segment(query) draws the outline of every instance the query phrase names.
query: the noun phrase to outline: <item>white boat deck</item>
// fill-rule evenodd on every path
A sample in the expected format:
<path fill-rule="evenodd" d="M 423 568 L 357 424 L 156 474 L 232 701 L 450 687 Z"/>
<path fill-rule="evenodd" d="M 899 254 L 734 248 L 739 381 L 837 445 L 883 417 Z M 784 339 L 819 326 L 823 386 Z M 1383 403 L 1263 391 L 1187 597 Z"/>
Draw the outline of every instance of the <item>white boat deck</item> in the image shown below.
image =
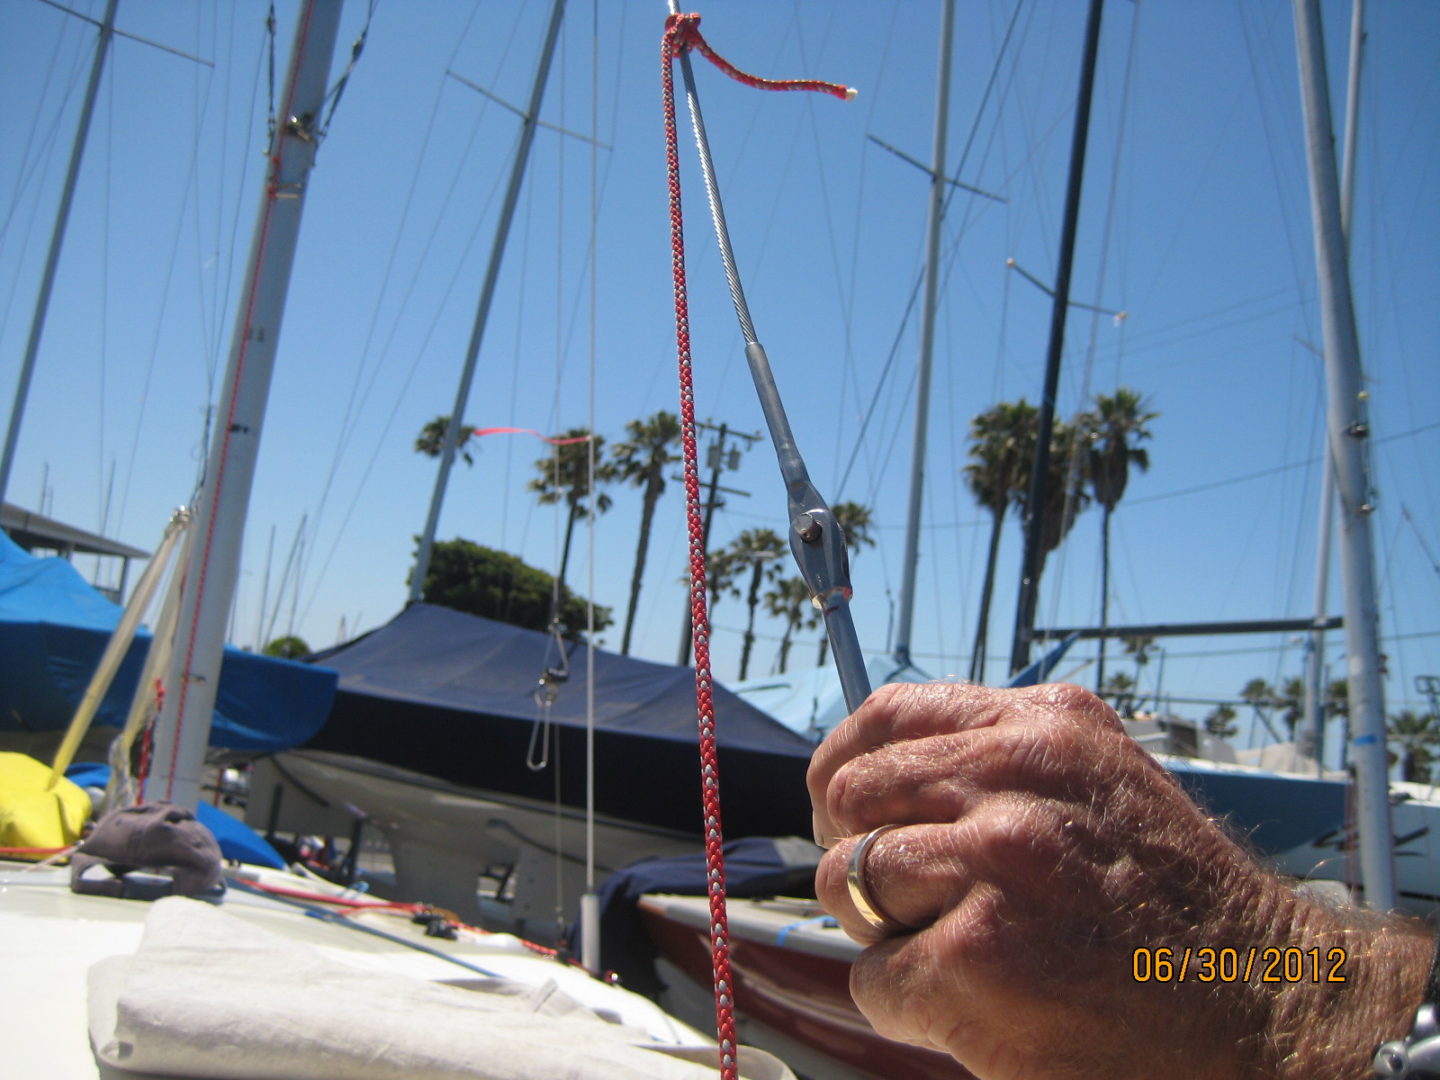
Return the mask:
<path fill-rule="evenodd" d="M 0 861 L 0 1066 L 0 1075 L 17 1080 L 150 1080 L 150 1074 L 117 1069 L 98 1061 L 90 1045 L 90 968 L 105 957 L 135 955 L 154 904 L 71 892 L 68 869 Z M 295 946 L 297 955 L 313 955 L 366 972 L 436 983 L 477 986 L 500 978 L 530 989 L 552 983 L 567 997 L 583 1005 L 590 1027 L 596 1017 L 643 1033 L 639 1041 L 669 1052 L 642 1056 L 655 1059 L 659 1072 L 637 1071 L 634 1076 L 709 1076 L 711 1068 L 672 1056 L 676 1047 L 698 1047 L 700 1063 L 713 1051 L 713 1042 L 644 998 L 595 979 L 582 970 L 539 953 L 510 935 L 461 930 L 456 940 L 430 938 L 405 914 L 378 911 L 327 918 L 294 903 L 231 886 L 217 910 Z M 342 892 L 335 886 L 276 871 L 255 870 L 253 876 L 268 885 L 335 896 Z M 780 1080 L 793 1075 L 769 1056 L 747 1059 L 745 1072 L 758 1080 Z M 522 1075 L 490 1070 L 477 1062 L 474 1077 Z M 583 1032 L 578 1032 L 572 1050 L 584 1055 Z M 274 975 L 283 982 L 286 974 L 281 963 Z"/>

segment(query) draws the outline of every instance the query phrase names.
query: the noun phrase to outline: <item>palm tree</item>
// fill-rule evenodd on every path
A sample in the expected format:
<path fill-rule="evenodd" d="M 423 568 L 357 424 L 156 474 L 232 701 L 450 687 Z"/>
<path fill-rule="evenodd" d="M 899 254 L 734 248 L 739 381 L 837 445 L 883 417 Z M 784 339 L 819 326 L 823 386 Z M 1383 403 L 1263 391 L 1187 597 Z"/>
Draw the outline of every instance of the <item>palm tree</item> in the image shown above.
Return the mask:
<path fill-rule="evenodd" d="M 1218 739 L 1227 740 L 1237 734 L 1238 729 L 1234 722 L 1237 714 L 1235 709 L 1232 705 L 1222 703 L 1204 717 L 1204 726 L 1207 733 Z"/>
<path fill-rule="evenodd" d="M 1078 424 L 1056 420 L 1051 433 L 1051 449 L 1041 525 L 1036 580 L 1041 576 L 1049 553 L 1056 550 L 1073 526 L 1078 515 L 1089 503 L 1091 497 L 1085 490 L 1088 468 L 1088 458 L 1080 452 L 1081 430 Z M 1017 511 L 1023 519 L 1028 510 L 1030 474 L 1028 466 L 1024 484 L 1016 493 Z"/>
<path fill-rule="evenodd" d="M 776 580 L 769 591 L 765 593 L 763 599 L 768 613 L 785 620 L 785 629 L 781 639 L 777 658 L 778 674 L 786 673 L 789 653 L 795 631 L 803 626 L 813 626 L 819 615 L 813 604 L 809 587 L 800 576 L 792 576 Z"/>
<path fill-rule="evenodd" d="M 1415 783 L 1430 783 L 1433 766 L 1440 757 L 1436 751 L 1440 744 L 1440 718 L 1433 713 L 1421 715 L 1410 709 L 1390 715 L 1387 725 L 1390 737 L 1401 749 L 1400 759 L 1402 780 Z"/>
<path fill-rule="evenodd" d="M 742 567 L 729 547 L 708 551 L 705 558 L 707 603 L 708 616 L 712 624 L 719 597 L 728 594 L 739 597 L 740 591 L 735 585 L 735 578 Z M 686 587 L 687 602 L 690 594 L 691 576 L 688 570 L 678 581 Z"/>
<path fill-rule="evenodd" d="M 1137 703 L 1134 680 L 1123 672 L 1114 672 L 1098 693 L 1103 698 L 1109 699 L 1116 712 L 1123 717 L 1133 715 Z"/>
<path fill-rule="evenodd" d="M 708 597 L 708 608 L 712 615 L 720 595 L 727 593 L 738 596 L 740 591 L 735 586 L 735 579 L 742 567 L 731 548 L 710 550 L 706 556 L 706 582 Z M 688 583 L 689 575 L 682 579 Z"/>
<path fill-rule="evenodd" d="M 1274 704 L 1280 711 L 1280 715 L 1293 741 L 1297 726 L 1304 713 L 1304 702 L 1305 694 L 1303 678 L 1292 677 L 1285 680 L 1275 696 Z"/>
<path fill-rule="evenodd" d="M 414 450 L 434 458 L 440 456 L 450 421 L 450 416 L 438 416 L 423 426 L 414 443 Z M 473 457 L 466 447 L 474 425 L 461 425 L 456 437 L 456 451 L 467 465 L 473 465 Z"/>
<path fill-rule="evenodd" d="M 577 519 L 589 511 L 592 493 L 595 512 L 602 513 L 610 508 L 611 498 L 598 488 L 610 479 L 610 467 L 599 464 L 604 439 L 583 428 L 572 428 L 558 437 L 562 440 L 580 440 L 556 445 L 551 455 L 535 460 L 535 466 L 540 475 L 529 482 L 529 489 L 538 493 L 538 501 L 543 505 L 553 505 L 563 500 L 567 505 L 567 518 L 560 567 L 555 579 L 557 596 L 563 595 L 574 525 Z M 596 464 L 593 480 L 590 471 L 590 447 L 593 443 Z"/>
<path fill-rule="evenodd" d="M 831 507 L 831 512 L 842 533 L 849 557 L 854 558 L 862 547 L 874 547 L 875 543 L 870 531 L 873 525 L 873 513 L 870 508 L 852 501 L 841 501 Z M 824 666 L 827 654 L 828 637 L 824 631 L 823 618 L 813 604 L 808 615 L 800 624 L 807 629 L 821 627 L 816 666 Z"/>
<path fill-rule="evenodd" d="M 1148 664 L 1151 654 L 1155 649 L 1155 640 L 1153 636 L 1141 635 L 1130 635 L 1122 638 L 1122 646 L 1125 652 L 1133 658 L 1135 665 L 1135 671 L 1134 684 L 1137 690 L 1142 679 L 1144 667 Z M 1137 709 L 1141 702 L 1137 701 Z M 1157 696 L 1157 709 L 1159 704 Z"/>
<path fill-rule="evenodd" d="M 1038 411 L 1022 398 L 1016 403 L 999 403 L 971 420 L 969 455 L 973 460 L 962 469 L 968 487 L 977 500 L 993 517 L 969 678 L 973 681 L 982 681 L 990 611 L 1000 540 L 1005 514 L 1027 484 L 1032 466 Z"/>
<path fill-rule="evenodd" d="M 1280 742 L 1279 737 L 1270 721 L 1270 709 L 1276 705 L 1278 700 L 1276 692 L 1264 678 L 1252 678 L 1242 688 L 1240 692 L 1241 699 L 1252 707 L 1256 716 L 1275 740 Z"/>
<path fill-rule="evenodd" d="M 870 531 L 873 525 L 873 513 L 870 508 L 852 501 L 842 501 L 834 504 L 831 508 L 832 515 L 841 529 L 850 557 L 856 555 L 860 548 L 876 546 Z"/>
<path fill-rule="evenodd" d="M 1124 494 L 1132 464 L 1145 472 L 1149 465 L 1148 451 L 1138 445 L 1152 435 L 1145 424 L 1157 417 L 1158 413 L 1146 411 L 1146 403 L 1140 394 L 1127 387 L 1119 387 L 1113 395 L 1096 395 L 1094 410 L 1081 415 L 1078 422 L 1088 444 L 1088 462 L 1091 488 L 1101 507 L 1102 563 L 1100 626 L 1103 631 L 1108 625 L 1110 517 Z M 1105 664 L 1105 637 L 1101 635 L 1096 679 L 1103 684 Z"/>
<path fill-rule="evenodd" d="M 678 419 L 671 412 L 659 411 L 644 421 L 632 420 L 625 424 L 629 439 L 612 447 L 611 466 L 615 481 L 632 483 L 643 490 L 640 528 L 630 588 L 630 597 L 622 635 L 621 654 L 628 656 L 656 505 L 665 487 L 665 469 L 680 458 L 671 449 L 679 442 L 681 431 Z"/>
<path fill-rule="evenodd" d="M 784 541 L 772 530 L 762 528 L 743 531 L 730 546 L 729 553 L 738 568 L 747 565 L 751 568 L 751 577 L 747 595 L 748 615 L 740 662 L 739 680 L 747 678 L 749 660 L 754 641 L 754 627 L 756 611 L 761 599 L 761 585 L 766 577 L 774 577 L 776 573 L 776 561 L 785 551 Z"/>

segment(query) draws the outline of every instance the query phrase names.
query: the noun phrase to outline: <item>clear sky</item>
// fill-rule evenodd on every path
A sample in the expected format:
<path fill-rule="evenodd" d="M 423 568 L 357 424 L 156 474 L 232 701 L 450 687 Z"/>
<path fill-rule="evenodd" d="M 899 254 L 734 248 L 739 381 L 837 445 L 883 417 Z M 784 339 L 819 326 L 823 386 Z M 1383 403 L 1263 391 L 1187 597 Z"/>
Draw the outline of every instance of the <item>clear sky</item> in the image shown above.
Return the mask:
<path fill-rule="evenodd" d="M 1309 615 L 1313 604 L 1324 373 L 1291 9 L 1283 0 L 1111 0 L 1105 11 L 1072 299 L 1128 313 L 1124 322 L 1071 310 L 1058 408 L 1066 416 L 1122 384 L 1143 392 L 1156 412 L 1149 472 L 1134 475 L 1113 523 L 1112 623 L 1183 622 Z M 519 122 L 446 71 L 519 104 L 527 97 L 549 5 L 379 0 L 367 45 L 334 115 L 310 188 L 254 492 L 232 638 L 247 646 L 292 629 L 318 648 L 397 615 L 436 469 L 410 447 L 422 423 L 450 409 Z M 152 550 L 171 509 L 191 497 L 256 209 L 269 86 L 265 6 L 257 0 L 121 0 L 120 28 L 211 61 L 210 67 L 122 38 L 107 65 L 8 500 Z M 872 506 L 878 544 L 854 558 L 855 614 L 864 647 L 885 651 L 900 583 L 918 324 L 904 315 L 924 247 L 925 176 L 866 137 L 930 158 L 939 3 L 717 0 L 701 9 L 710 43 L 739 66 L 759 74 L 820 76 L 859 87 L 857 101 L 752 91 L 696 65 L 742 277 L 801 447 L 823 494 Z M 603 150 L 547 129 L 538 136 L 465 419 L 552 432 L 589 423 L 592 358 L 595 427 L 614 442 L 627 420 L 677 408 L 658 70 L 662 2 L 572 2 L 542 114 L 551 125 L 598 134 Z M 1039 397 L 1051 301 L 1005 262 L 1053 281 L 1086 5 L 1045 0 L 958 3 L 949 140 L 951 172 L 1007 201 L 959 194 L 947 214 L 913 654 L 934 675 L 968 670 L 989 525 L 960 480 L 968 419 L 997 401 Z M 1440 4 L 1390 0 L 1370 6 L 1359 128 L 1352 273 L 1373 423 L 1374 528 L 1390 710 L 1426 707 L 1413 679 L 1440 672 L 1440 270 Z M 36 0 L 0 0 L 0 393 L 12 393 L 94 40 L 91 27 Z M 545 446 L 527 436 L 491 436 L 454 475 L 439 532 L 513 551 L 547 570 L 558 564 L 560 516 L 525 489 Z M 698 413 L 746 432 L 761 430 L 688 136 L 684 145 Z M 1273 636 L 1168 639 L 1140 677 L 1195 717 L 1257 675 L 1276 683 L 1301 671 L 1299 643 Z M 673 662 L 684 605 L 682 495 L 677 483 L 663 497 L 638 617 L 636 655 Z M 1039 625 L 1093 624 L 1099 617 L 1099 513 L 1086 512 L 1042 579 Z M 596 529 L 592 595 L 623 620 L 640 506 L 639 490 L 624 489 Z M 774 456 L 763 444 L 745 454 L 712 539 L 786 522 Z M 1012 518 L 1003 537 L 988 677 L 1000 678 L 1013 624 L 1020 531 Z M 1336 115 L 1342 118 L 1349 3 L 1323 3 Z M 716 610 L 716 677 L 735 679 L 744 604 L 726 597 Z M 369 13 L 363 0 L 345 8 L 336 75 Z M 781 626 L 764 619 L 751 675 L 769 671 Z M 296 5 L 279 2 L 276 66 L 283 73 Z M 1092 682 L 1092 647 L 1061 671 Z M 814 658 L 813 633 L 796 645 L 796 662 Z M 586 592 L 583 558 L 569 578 Z M 1331 674 L 1345 669 L 1336 634 Z"/>

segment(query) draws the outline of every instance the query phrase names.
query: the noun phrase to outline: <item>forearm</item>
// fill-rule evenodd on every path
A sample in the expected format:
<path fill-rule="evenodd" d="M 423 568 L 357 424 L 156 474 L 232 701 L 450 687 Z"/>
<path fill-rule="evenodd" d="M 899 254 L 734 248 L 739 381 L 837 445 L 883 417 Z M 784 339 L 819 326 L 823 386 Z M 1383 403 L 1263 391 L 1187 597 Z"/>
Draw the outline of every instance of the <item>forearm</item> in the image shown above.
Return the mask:
<path fill-rule="evenodd" d="M 1307 905 L 1299 913 L 1296 938 L 1305 950 L 1318 949 L 1317 956 L 1343 958 L 1345 981 L 1304 981 L 1283 985 L 1277 994 L 1269 1030 L 1277 1066 L 1272 1074 L 1283 1080 L 1322 1077 L 1359 1080 L 1372 1076 L 1371 1063 L 1378 1044 L 1406 1035 L 1421 999 L 1434 951 L 1433 937 L 1421 923 L 1398 917 L 1383 917 L 1363 912 L 1339 912 Z"/>

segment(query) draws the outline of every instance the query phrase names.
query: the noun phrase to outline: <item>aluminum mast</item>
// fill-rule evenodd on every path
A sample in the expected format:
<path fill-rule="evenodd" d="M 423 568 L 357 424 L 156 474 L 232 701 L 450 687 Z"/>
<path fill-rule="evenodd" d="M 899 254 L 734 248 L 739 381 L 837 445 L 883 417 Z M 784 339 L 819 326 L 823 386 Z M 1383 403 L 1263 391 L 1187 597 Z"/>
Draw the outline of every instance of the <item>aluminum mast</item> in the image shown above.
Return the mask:
<path fill-rule="evenodd" d="M 198 801 L 224 646 L 224 632 L 233 600 L 245 520 L 293 259 L 297 243 L 307 179 L 317 148 L 319 124 L 343 0 L 305 0 L 300 7 L 283 103 L 267 155 L 267 171 L 222 391 L 204 477 L 194 516 L 194 540 L 186 567 L 174 655 L 164 678 L 167 692 L 156 731 L 152 770 L 145 787 L 145 797 L 193 807 Z"/>
<path fill-rule="evenodd" d="M 454 405 L 442 443 L 437 478 L 411 578 L 408 600 L 412 604 L 422 599 L 424 581 L 431 558 L 435 536 L 466 406 L 507 240 L 531 148 L 566 1 L 555 0 L 528 105 L 523 115 L 523 124 L 485 275 Z"/>
<path fill-rule="evenodd" d="M 1389 792 L 1383 689 L 1379 669 L 1379 643 L 1369 481 L 1363 447 L 1370 430 L 1364 414 L 1360 351 L 1349 277 L 1348 252 L 1342 224 L 1321 22 L 1318 0 L 1293 0 L 1322 318 L 1329 404 L 1327 426 L 1340 508 L 1341 563 L 1352 731 L 1350 756 L 1356 767 L 1357 823 L 1363 886 L 1367 905 L 1382 910 L 1393 908 L 1397 902 Z"/>

